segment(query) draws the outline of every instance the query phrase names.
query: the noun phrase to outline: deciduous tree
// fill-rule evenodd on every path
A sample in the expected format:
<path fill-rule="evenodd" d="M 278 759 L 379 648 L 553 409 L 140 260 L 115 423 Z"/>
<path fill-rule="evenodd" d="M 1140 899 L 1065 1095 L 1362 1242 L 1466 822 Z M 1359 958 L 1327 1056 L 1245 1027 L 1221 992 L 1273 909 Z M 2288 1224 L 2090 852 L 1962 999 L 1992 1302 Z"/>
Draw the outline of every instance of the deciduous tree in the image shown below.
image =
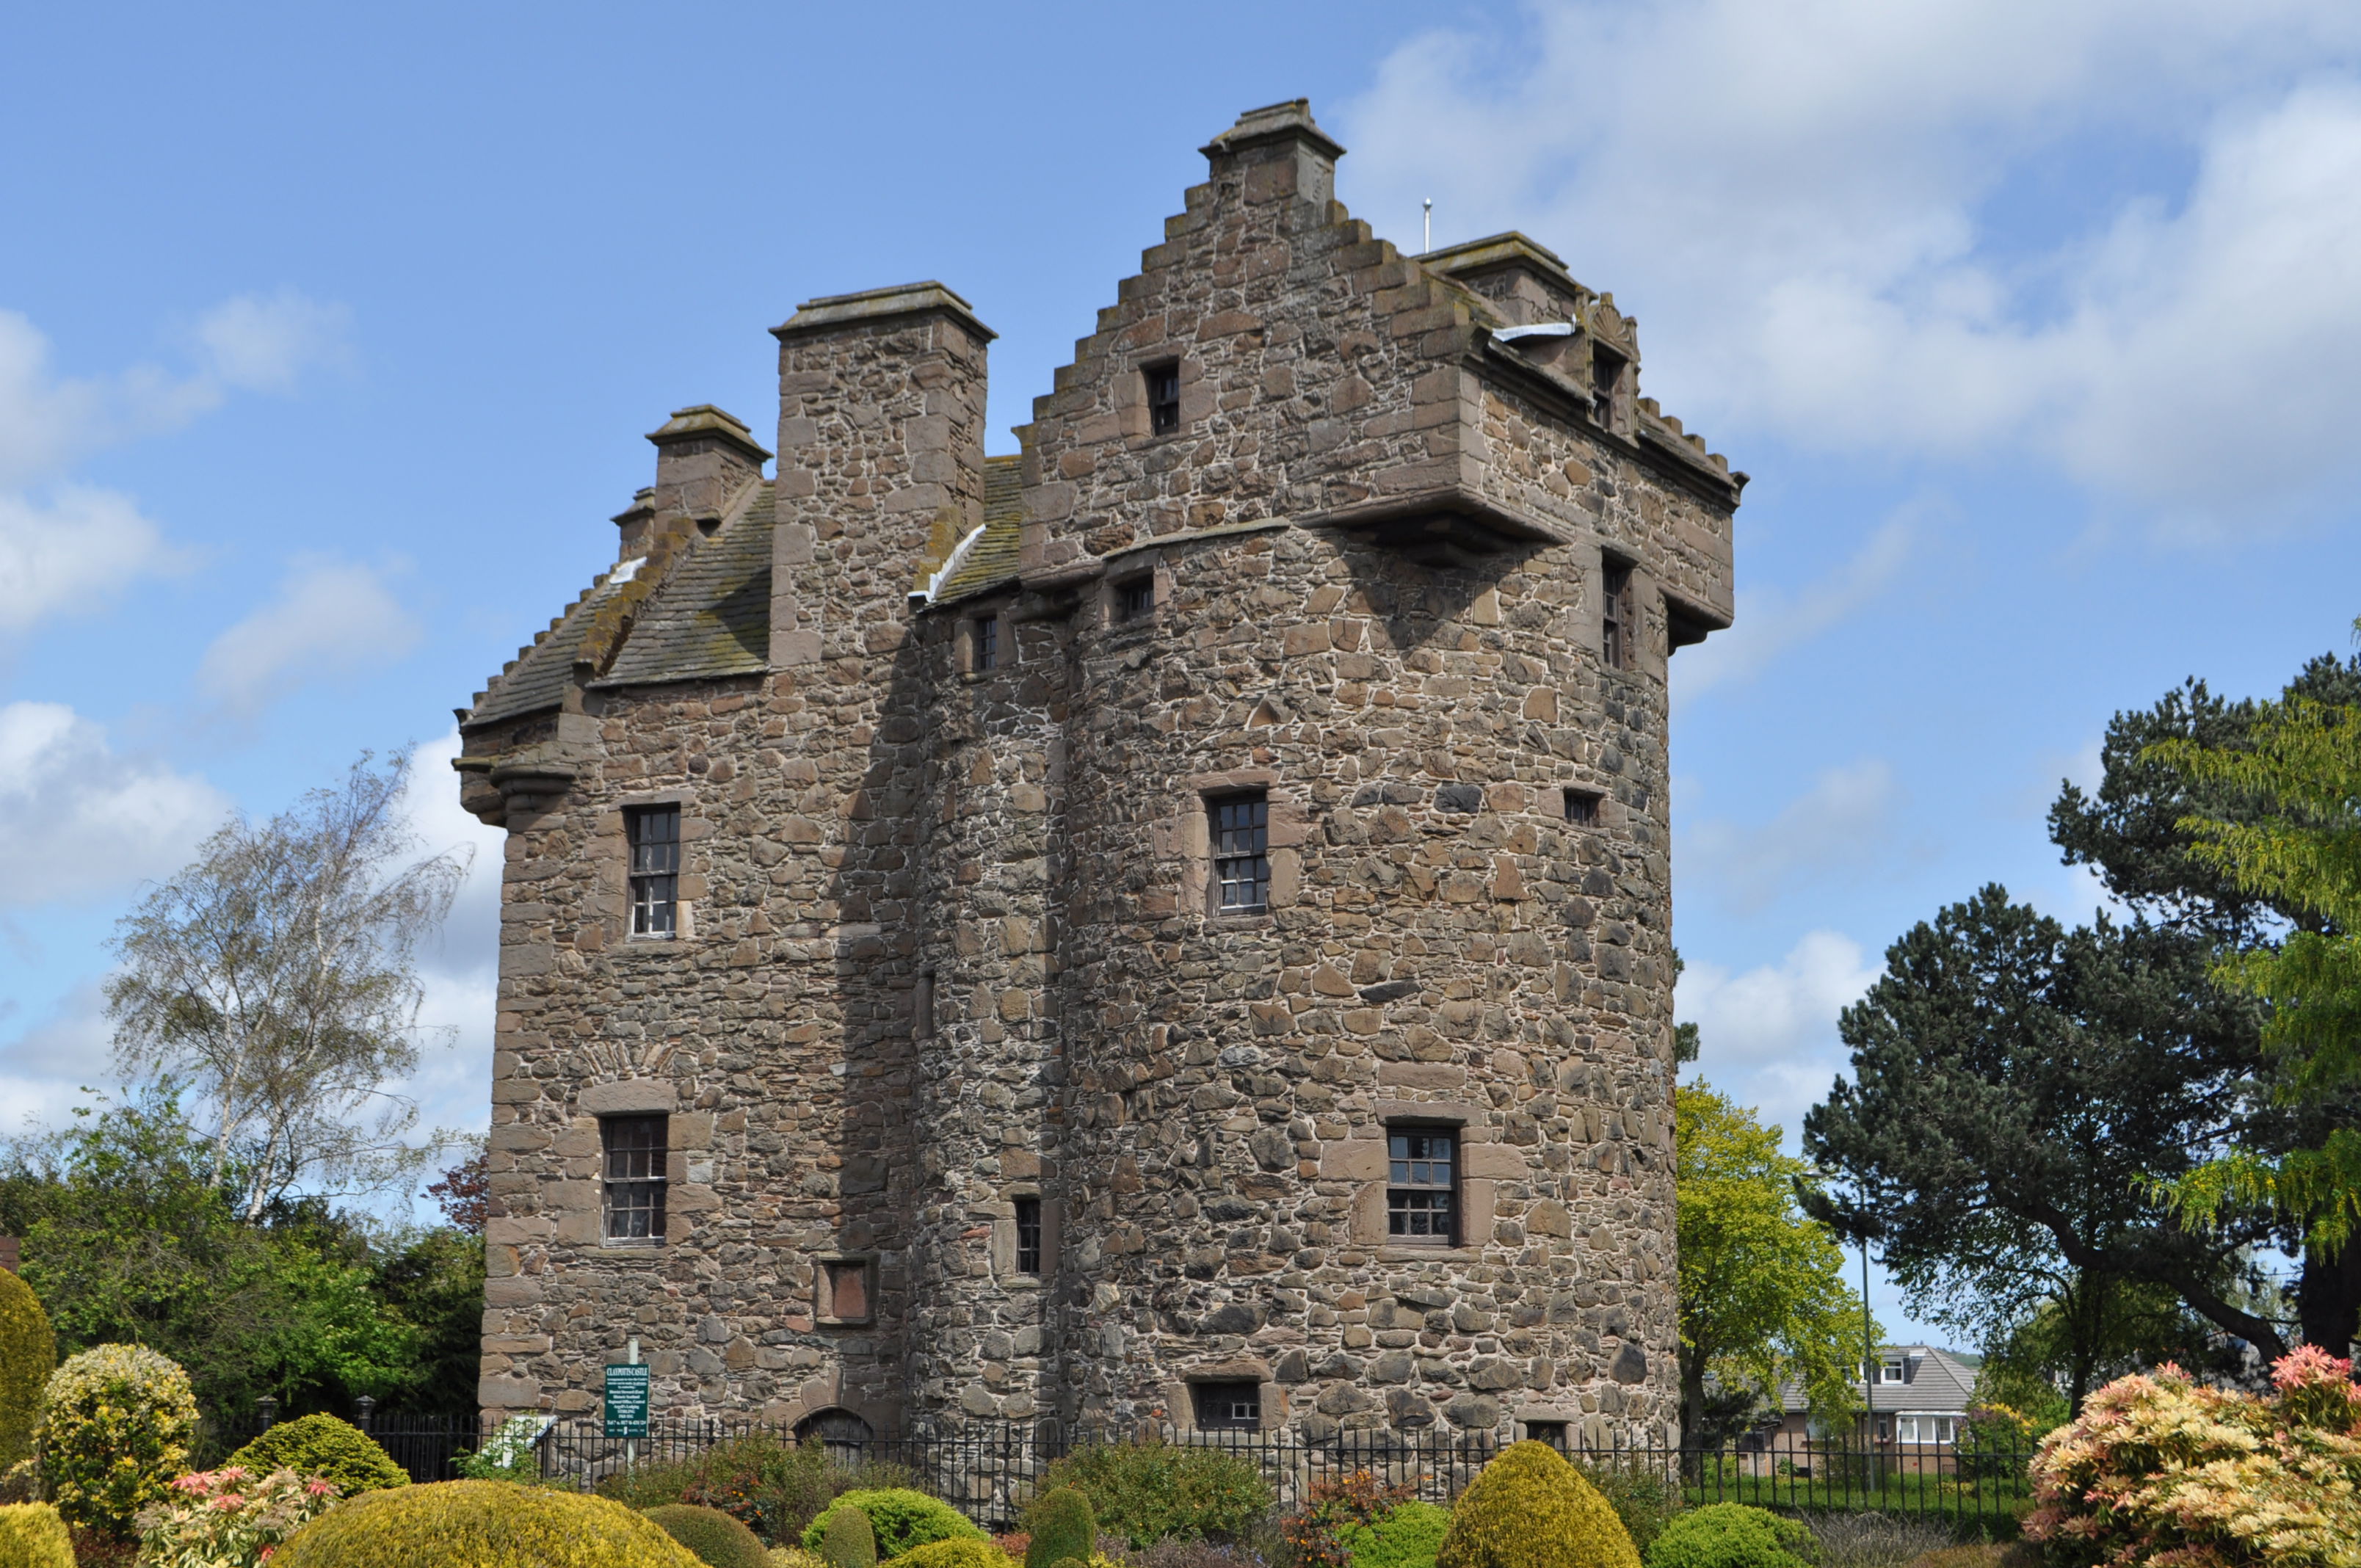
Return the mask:
<path fill-rule="evenodd" d="M 1870 1354 L 1860 1298 L 1842 1283 L 1843 1256 L 1831 1233 L 1799 1209 L 1797 1188 L 1811 1179 L 1806 1165 L 1780 1152 L 1781 1129 L 1761 1125 L 1753 1113 L 1700 1082 L 1676 1091 L 1678 1282 L 1683 1430 L 1692 1442 L 1718 1438 L 1708 1420 L 1708 1371 L 1724 1386 L 1773 1396 L 1784 1381 L 1801 1385 L 1815 1414 L 1841 1417 L 1858 1407 L 1850 1379 Z"/>

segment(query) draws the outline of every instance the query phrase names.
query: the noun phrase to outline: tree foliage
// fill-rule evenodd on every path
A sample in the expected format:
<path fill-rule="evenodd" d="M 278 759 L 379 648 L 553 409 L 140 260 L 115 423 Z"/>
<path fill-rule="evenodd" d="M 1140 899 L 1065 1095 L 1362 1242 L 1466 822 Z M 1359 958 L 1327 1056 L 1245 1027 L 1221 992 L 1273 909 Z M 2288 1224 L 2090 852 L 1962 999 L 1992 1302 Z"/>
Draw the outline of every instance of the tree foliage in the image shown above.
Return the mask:
<path fill-rule="evenodd" d="M 2224 1329 L 2276 1354 L 2284 1351 L 2276 1324 L 2244 1306 L 2236 1277 L 2244 1248 L 2268 1234 L 2267 1217 L 2241 1212 L 2203 1235 L 2181 1226 L 2146 1186 L 2150 1177 L 2185 1174 L 2238 1127 L 2242 1082 L 2258 1057 L 2255 1008 L 2209 983 L 2210 944 L 2194 932 L 2107 921 L 2070 931 L 1993 886 L 1916 927 L 1887 950 L 1887 970 L 1839 1021 L 1854 1069 L 1806 1119 L 1806 1151 L 1856 1194 L 1844 1216 L 1823 1200 L 1821 1212 L 1875 1234 L 1896 1277 L 1919 1301 L 1976 1303 L 1936 1310 L 1994 1339 L 2049 1301 L 2080 1337 L 2070 1357 L 2077 1398 L 2102 1367 L 2111 1330 L 2102 1307 L 2131 1281 L 2163 1287 Z"/>
<path fill-rule="evenodd" d="M 1799 1207 L 1798 1190 L 1810 1179 L 1809 1167 L 1780 1152 L 1780 1129 L 1760 1125 L 1754 1114 L 1700 1082 L 1676 1090 L 1678 1283 L 1684 1431 L 1692 1441 L 1712 1441 L 1707 1406 L 1708 1372 L 1723 1386 L 1769 1396 L 1788 1380 L 1802 1387 L 1815 1414 L 1847 1416 L 1859 1407 L 1850 1380 L 1868 1354 L 1861 1299 L 1842 1283 L 1843 1256 L 1833 1234 Z"/>
<path fill-rule="evenodd" d="M 407 758 L 376 768 L 365 753 L 339 786 L 311 791 L 291 809 L 258 827 L 235 818 L 205 840 L 195 861 L 148 894 L 120 922 L 115 946 L 123 969 L 106 988 L 121 1067 L 133 1076 L 161 1072 L 191 1085 L 211 1118 L 210 1167 L 216 1179 L 236 1164 L 242 1175 L 238 1200 L 248 1220 L 291 1190 L 335 1193 L 381 1190 L 420 1167 L 425 1153 L 405 1144 L 416 1107 L 386 1086 L 416 1068 L 420 988 L 412 961 L 416 944 L 441 923 L 467 870 L 456 852 L 409 861 L 417 847 L 400 808 Z"/>
<path fill-rule="evenodd" d="M 181 1115 L 177 1095 L 166 1085 L 130 1102 L 82 1107 L 71 1127 L 15 1146 L 0 1194 L 0 1226 L 25 1235 L 24 1277 L 44 1302 L 63 1352 L 115 1342 L 149 1344 L 190 1368 L 201 1405 L 214 1417 L 246 1419 L 266 1393 L 291 1411 L 325 1407 L 348 1409 L 360 1394 L 413 1409 L 471 1413 L 481 1304 L 481 1243 L 450 1230 L 382 1234 L 316 1200 L 273 1200 L 257 1220 L 246 1217 L 247 1173 L 235 1162 L 217 1168 L 211 1138 Z"/>
<path fill-rule="evenodd" d="M 2269 1003 L 2264 1039 L 2281 1069 L 2276 1088 L 2284 1102 L 2342 1107 L 2361 1080 L 2361 707 L 2334 706 L 2296 696 L 2262 707 L 2243 748 L 2172 740 L 2151 749 L 2154 761 L 2247 805 L 2246 811 L 2195 809 L 2179 824 L 2196 839 L 2189 853 L 2244 894 L 2267 900 L 2300 923 L 2280 943 L 2231 949 L 2216 970 L 2222 981 Z M 2306 1245 L 2332 1255 L 2343 1250 L 2361 1219 L 2361 1129 L 2348 1124 L 2325 1127 L 2316 1143 L 2280 1151 L 2236 1150 L 2181 1178 L 2174 1194 L 2193 1217 L 2210 1223 L 2241 1201 L 2269 1202 L 2303 1227 Z"/>

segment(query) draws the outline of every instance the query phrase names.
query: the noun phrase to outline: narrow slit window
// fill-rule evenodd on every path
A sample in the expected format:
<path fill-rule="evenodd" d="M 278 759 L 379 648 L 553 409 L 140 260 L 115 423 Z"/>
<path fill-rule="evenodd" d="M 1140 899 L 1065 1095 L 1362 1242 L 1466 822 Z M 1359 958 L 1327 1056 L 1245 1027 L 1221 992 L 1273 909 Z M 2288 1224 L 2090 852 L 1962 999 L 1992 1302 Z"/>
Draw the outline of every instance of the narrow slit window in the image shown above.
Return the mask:
<path fill-rule="evenodd" d="M 1625 362 L 1619 356 L 1594 349 L 1592 360 L 1593 416 L 1598 424 L 1610 429 L 1614 426 L 1617 392 Z"/>
<path fill-rule="evenodd" d="M 678 917 L 677 888 L 680 861 L 680 808 L 676 806 L 633 808 L 626 811 L 626 827 L 630 858 L 629 892 L 631 911 L 631 930 L 633 936 L 671 937 L 676 935 Z"/>
<path fill-rule="evenodd" d="M 1042 1201 L 1038 1197 L 1018 1197 L 1014 1203 L 1016 1238 L 1016 1268 L 1019 1274 L 1038 1277 L 1043 1271 L 1042 1237 Z"/>
<path fill-rule="evenodd" d="M 1138 621 L 1152 617 L 1156 607 L 1155 587 L 1153 575 L 1144 574 L 1126 580 L 1116 586 L 1115 609 L 1116 620 L 1124 622 Z"/>
<path fill-rule="evenodd" d="M 667 1146 L 667 1118 L 660 1114 L 605 1117 L 601 1125 L 604 1159 L 604 1235 L 609 1242 L 656 1243 L 664 1239 Z"/>
<path fill-rule="evenodd" d="M 1388 1241 L 1402 1245 L 1452 1246 L 1457 1244 L 1456 1132 L 1449 1129 L 1408 1127 L 1389 1130 Z"/>
<path fill-rule="evenodd" d="M 1160 435 L 1177 433 L 1180 426 L 1180 374 L 1177 361 L 1146 367 L 1144 371 L 1151 434 Z"/>
<path fill-rule="evenodd" d="M 1260 1387 L 1257 1382 L 1241 1380 L 1196 1383 L 1191 1387 L 1195 1423 L 1200 1430 L 1223 1431 L 1256 1431 L 1261 1426 Z"/>
<path fill-rule="evenodd" d="M 1564 791 L 1564 816 L 1569 823 L 1587 826 L 1596 825 L 1598 819 L 1601 796 L 1597 791 L 1569 787 Z"/>
<path fill-rule="evenodd" d="M 972 641 L 972 668 L 978 672 L 988 671 L 998 667 L 1000 661 L 1000 619 L 996 616 L 980 617 L 971 622 Z"/>
<path fill-rule="evenodd" d="M 1634 636 L 1631 609 L 1631 567 L 1609 561 L 1602 568 L 1602 660 L 1609 668 L 1627 669 L 1631 665 Z"/>
<path fill-rule="evenodd" d="M 1210 808 L 1218 912 L 1226 913 L 1260 912 L 1268 907 L 1270 875 L 1268 854 L 1268 805 L 1267 795 L 1258 794 L 1219 798 L 1209 803 Z"/>

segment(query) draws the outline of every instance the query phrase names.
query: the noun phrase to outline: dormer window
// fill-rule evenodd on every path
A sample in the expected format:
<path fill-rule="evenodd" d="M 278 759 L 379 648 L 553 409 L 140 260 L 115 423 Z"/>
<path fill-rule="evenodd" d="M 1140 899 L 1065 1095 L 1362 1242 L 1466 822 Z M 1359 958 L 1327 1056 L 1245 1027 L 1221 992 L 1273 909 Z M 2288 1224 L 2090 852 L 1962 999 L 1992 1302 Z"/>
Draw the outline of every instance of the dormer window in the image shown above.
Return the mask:
<path fill-rule="evenodd" d="M 1171 361 L 1148 367 L 1144 368 L 1150 434 L 1157 435 L 1176 433 L 1180 426 L 1180 377 L 1178 361 Z"/>

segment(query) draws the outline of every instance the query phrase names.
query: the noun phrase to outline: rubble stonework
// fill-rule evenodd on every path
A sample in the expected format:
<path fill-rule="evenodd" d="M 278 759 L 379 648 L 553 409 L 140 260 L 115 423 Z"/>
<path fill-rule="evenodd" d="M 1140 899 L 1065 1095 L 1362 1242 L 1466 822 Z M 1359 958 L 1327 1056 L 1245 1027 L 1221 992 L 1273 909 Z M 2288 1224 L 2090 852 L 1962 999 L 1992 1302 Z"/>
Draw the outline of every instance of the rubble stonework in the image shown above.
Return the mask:
<path fill-rule="evenodd" d="M 620 518 L 624 558 L 498 677 L 464 718 L 463 799 L 507 829 L 481 1402 L 495 1411 L 591 1409 L 605 1364 L 640 1340 L 659 1412 L 864 1422 L 880 1432 L 1049 1419 L 1193 1424 L 1192 1381 L 1254 1381 L 1264 1423 L 1315 1436 L 1381 1427 L 1496 1431 L 1559 1420 L 1593 1438 L 1663 1442 L 1676 1431 L 1666 659 L 1730 620 L 1731 520 L 1744 479 L 1638 393 L 1634 326 L 1522 236 L 1406 258 L 1332 199 L 1335 147 L 1299 103 L 1252 112 L 1205 149 L 1212 168 L 1019 432 L 1021 459 L 983 456 L 986 327 L 939 283 L 813 301 L 781 328 L 777 476 L 746 428 L 716 409 L 686 410 L 658 433 L 658 482 Z M 666 1114 L 670 1223 L 661 1247 L 602 1239 L 600 1117 Z M 1455 1128 L 1461 1154 L 1458 1245 L 1410 1246 L 1387 1234 L 1387 1127 Z M 681 929 L 670 938 L 631 936 L 623 811 L 668 802 L 682 808 Z M 1268 795 L 1271 875 L 1267 910 L 1215 910 L 1207 803 L 1241 789 Z M 1607 574 L 1629 572 L 1624 660 L 1604 656 Z M 1019 1272 L 1016 1214 L 1034 1200 L 1044 1220 L 1040 1274 Z M 1154 429 L 1149 371 L 1178 368 L 1178 428 Z M 832 1311 L 831 1271 L 862 1283 L 863 1311 Z M 984 616 L 1000 656 L 979 668 Z"/>

